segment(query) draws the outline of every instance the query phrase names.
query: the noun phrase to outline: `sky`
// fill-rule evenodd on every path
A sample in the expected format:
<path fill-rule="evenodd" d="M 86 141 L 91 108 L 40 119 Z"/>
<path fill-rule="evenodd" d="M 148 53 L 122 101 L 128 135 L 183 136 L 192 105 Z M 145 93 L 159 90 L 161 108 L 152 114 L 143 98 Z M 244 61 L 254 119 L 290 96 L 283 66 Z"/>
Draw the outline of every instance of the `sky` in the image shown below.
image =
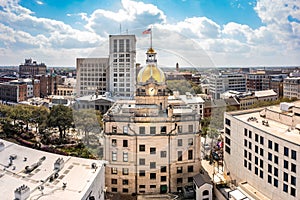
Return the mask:
<path fill-rule="evenodd" d="M 209 67 L 214 66 L 222 67 L 281 66 L 300 66 L 300 0 L 174 0 L 113 0 L 109 1 L 99 0 L 0 0 L 0 65 L 12 65 L 16 66 L 24 62 L 24 58 L 31 58 L 39 62 L 43 62 L 48 66 L 75 66 L 77 57 L 108 57 L 108 36 L 116 34 L 135 34 L 137 39 L 137 62 L 144 64 L 145 52 L 149 45 L 149 36 L 141 33 L 148 28 L 152 27 L 153 45 L 158 54 L 158 63 L 164 66 L 174 66 L 177 62 L 183 66 Z"/>

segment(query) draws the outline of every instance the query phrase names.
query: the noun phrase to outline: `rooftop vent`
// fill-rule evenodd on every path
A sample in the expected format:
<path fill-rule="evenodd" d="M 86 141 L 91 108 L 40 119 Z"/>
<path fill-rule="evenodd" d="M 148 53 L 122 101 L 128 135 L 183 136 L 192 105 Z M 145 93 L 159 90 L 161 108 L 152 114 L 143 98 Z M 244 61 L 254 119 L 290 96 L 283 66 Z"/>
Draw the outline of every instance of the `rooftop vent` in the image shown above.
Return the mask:
<path fill-rule="evenodd" d="M 5 146 L 6 145 L 2 142 L 0 142 L 0 153 L 3 149 L 4 151 Z"/>
<path fill-rule="evenodd" d="M 64 161 L 63 158 L 59 158 L 55 161 L 54 166 L 54 170 L 61 170 L 62 169 L 64 165 Z"/>
<path fill-rule="evenodd" d="M 16 200 L 26 200 L 30 195 L 30 188 L 28 187 L 29 186 L 23 185 L 21 186 L 14 191 L 15 197 Z"/>
<path fill-rule="evenodd" d="M 295 106 L 294 105 L 293 103 L 282 102 L 281 104 L 280 102 L 280 110 L 283 111 L 289 111 L 290 108 Z"/>

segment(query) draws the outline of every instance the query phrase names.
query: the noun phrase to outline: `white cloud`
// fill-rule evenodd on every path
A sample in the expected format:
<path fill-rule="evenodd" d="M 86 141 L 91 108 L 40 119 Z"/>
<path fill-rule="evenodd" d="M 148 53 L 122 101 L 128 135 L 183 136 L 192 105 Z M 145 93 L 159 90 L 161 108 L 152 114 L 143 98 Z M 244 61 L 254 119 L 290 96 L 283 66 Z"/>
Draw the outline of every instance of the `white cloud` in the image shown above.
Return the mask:
<path fill-rule="evenodd" d="M 37 4 L 41 5 L 45 4 L 41 1 L 36 1 Z"/>

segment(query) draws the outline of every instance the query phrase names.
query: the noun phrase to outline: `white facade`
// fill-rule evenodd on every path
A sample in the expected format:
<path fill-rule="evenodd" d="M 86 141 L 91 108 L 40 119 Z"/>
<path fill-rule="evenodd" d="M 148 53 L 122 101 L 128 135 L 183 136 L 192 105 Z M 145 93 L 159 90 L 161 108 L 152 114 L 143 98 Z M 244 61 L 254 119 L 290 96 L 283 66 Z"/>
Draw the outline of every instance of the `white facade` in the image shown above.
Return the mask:
<path fill-rule="evenodd" d="M 135 35 L 110 35 L 109 38 L 109 91 L 113 96 L 128 97 L 132 97 L 135 91 L 136 83 L 136 40 Z"/>
<path fill-rule="evenodd" d="M 84 200 L 89 199 L 104 200 L 105 192 L 105 171 L 104 162 L 99 160 L 95 160 L 59 155 L 41 151 L 25 147 L 0 139 L 0 164 L 2 167 L 0 170 L 0 182 L 1 200 L 22 199 L 62 200 L 69 199 L 79 199 Z"/>
<path fill-rule="evenodd" d="M 280 110 L 279 106 L 227 113 L 225 113 L 225 121 L 224 126 L 225 132 L 224 137 L 225 149 L 224 154 L 225 172 L 228 176 L 228 181 L 238 184 L 247 183 L 270 199 L 300 199 L 300 191 L 299 187 L 300 183 L 300 133 L 298 128 L 300 123 L 300 114 L 299 110 L 300 102 L 295 102 L 293 107 L 288 111 Z"/>
<path fill-rule="evenodd" d="M 246 79 L 244 75 L 243 74 L 239 74 L 231 73 L 233 74 L 222 73 L 216 74 L 212 73 L 209 78 L 209 94 L 211 94 L 213 99 L 220 99 L 221 92 L 222 93 L 223 93 L 228 90 L 239 91 L 237 92 L 242 92 L 246 91 Z"/>
<path fill-rule="evenodd" d="M 97 90 L 100 95 L 104 94 L 107 90 L 108 67 L 109 59 L 107 58 L 77 58 L 76 61 L 76 70 L 77 74 L 76 83 L 76 95 L 79 96 L 91 95 L 96 93 Z"/>
<path fill-rule="evenodd" d="M 285 79 L 284 78 L 283 89 L 283 96 L 288 98 L 292 98 L 294 97 L 298 99 L 300 99 L 300 77 L 289 77 Z"/>

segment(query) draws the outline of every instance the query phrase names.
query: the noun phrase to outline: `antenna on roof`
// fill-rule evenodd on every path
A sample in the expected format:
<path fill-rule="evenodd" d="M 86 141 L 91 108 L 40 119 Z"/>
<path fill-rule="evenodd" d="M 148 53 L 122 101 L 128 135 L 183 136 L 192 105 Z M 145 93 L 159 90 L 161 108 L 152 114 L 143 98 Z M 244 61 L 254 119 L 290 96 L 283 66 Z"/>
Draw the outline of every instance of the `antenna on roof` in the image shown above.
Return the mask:
<path fill-rule="evenodd" d="M 119 26 L 120 30 L 120 36 L 122 32 L 121 22 L 120 24 L 120 28 Z"/>

